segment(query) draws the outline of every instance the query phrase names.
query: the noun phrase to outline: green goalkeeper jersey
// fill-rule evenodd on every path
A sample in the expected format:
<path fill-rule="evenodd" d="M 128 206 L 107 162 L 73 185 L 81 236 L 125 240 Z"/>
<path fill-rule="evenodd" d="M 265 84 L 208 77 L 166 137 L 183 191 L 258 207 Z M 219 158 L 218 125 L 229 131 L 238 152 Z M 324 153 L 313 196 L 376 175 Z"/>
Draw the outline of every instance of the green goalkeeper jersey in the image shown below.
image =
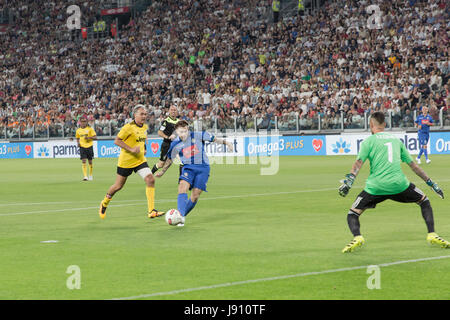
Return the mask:
<path fill-rule="evenodd" d="M 401 162 L 410 163 L 412 159 L 404 144 L 400 140 L 389 133 L 383 132 L 379 132 L 365 139 L 361 145 L 357 158 L 359 160 L 365 161 L 368 159 L 370 162 L 370 174 L 366 182 L 365 191 L 372 195 L 388 195 L 400 193 L 407 189 L 410 183 L 401 168 Z"/>

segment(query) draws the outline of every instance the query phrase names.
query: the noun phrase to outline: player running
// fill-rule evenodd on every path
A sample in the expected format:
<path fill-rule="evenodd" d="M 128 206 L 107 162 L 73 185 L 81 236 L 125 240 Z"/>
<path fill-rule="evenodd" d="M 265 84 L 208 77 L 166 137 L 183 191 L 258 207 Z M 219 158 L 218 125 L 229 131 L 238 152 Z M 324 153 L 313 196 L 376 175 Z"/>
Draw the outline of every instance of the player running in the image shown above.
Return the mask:
<path fill-rule="evenodd" d="M 175 129 L 178 136 L 171 144 L 167 154 L 167 158 L 161 170 L 155 174 L 155 177 L 160 177 L 165 173 L 172 163 L 172 159 L 178 155 L 183 165 L 179 179 L 177 207 L 182 216 L 182 222 L 177 226 L 184 226 L 185 218 L 196 205 L 202 191 L 206 191 L 206 187 L 210 173 L 209 159 L 206 154 L 205 147 L 205 142 L 213 142 L 226 145 L 233 151 L 233 144 L 222 139 L 219 139 L 210 133 L 205 131 L 197 132 L 190 132 L 188 122 L 181 120 L 175 125 Z M 190 199 L 188 199 L 188 190 L 192 190 Z"/>
<path fill-rule="evenodd" d="M 422 154 L 424 154 L 426 159 L 426 163 L 430 163 L 432 161 L 428 157 L 427 145 L 429 140 L 430 126 L 434 126 L 434 121 L 432 117 L 428 113 L 428 107 L 424 106 L 422 108 L 422 114 L 418 116 L 415 122 L 418 128 L 418 138 L 420 146 L 420 150 L 419 154 L 416 159 L 418 164 L 422 164 L 420 159 Z"/>
<path fill-rule="evenodd" d="M 158 134 L 163 140 L 160 151 L 160 158 L 158 162 L 153 166 L 152 170 L 152 174 L 159 170 L 164 164 L 164 163 L 167 158 L 167 153 L 169 149 L 171 142 L 175 139 L 176 135 L 174 134 L 175 126 L 179 119 L 177 119 L 178 113 L 177 107 L 175 105 L 171 105 L 169 109 L 169 117 L 165 118 L 161 125 L 160 129 L 158 130 Z"/>
<path fill-rule="evenodd" d="M 115 183 L 111 185 L 105 197 L 100 204 L 99 215 L 103 220 L 106 216 L 106 210 L 111 200 L 115 193 L 122 189 L 128 177 L 134 172 L 139 174 L 144 180 L 146 184 L 146 195 L 148 207 L 148 217 L 153 218 L 161 216 L 165 213 L 159 211 L 154 208 L 155 189 L 155 180 L 148 165 L 145 157 L 147 134 L 148 127 L 145 123 L 148 113 L 143 105 L 137 104 L 133 110 L 133 121 L 123 126 L 115 140 L 115 144 L 121 148 L 120 154 L 118 159 L 117 174 Z"/>
<path fill-rule="evenodd" d="M 363 245 L 365 241 L 360 232 L 360 226 L 359 217 L 366 209 L 375 208 L 377 204 L 388 199 L 404 203 L 415 203 L 419 205 L 428 230 L 427 241 L 431 244 L 437 244 L 444 248 L 450 248 L 450 243 L 437 235 L 434 229 L 433 211 L 428 197 L 418 188 L 408 181 L 401 168 L 401 162 L 407 163 L 415 174 L 422 178 L 443 200 L 444 196 L 442 191 L 412 159 L 404 144 L 397 138 L 384 131 L 386 125 L 384 113 L 380 112 L 374 112 L 370 119 L 371 136 L 363 141 L 359 153 L 350 173 L 346 175 L 345 179 L 339 189 L 339 194 L 345 198 L 366 159 L 370 160 L 370 174 L 366 182 L 365 188 L 357 197 L 348 213 L 347 221 L 354 238 L 342 251 L 343 253 L 350 252 Z"/>
<path fill-rule="evenodd" d="M 80 128 L 76 129 L 76 134 L 77 144 L 80 150 L 80 158 L 82 162 L 83 181 L 93 180 L 93 161 L 94 156 L 93 145 L 93 140 L 97 140 L 97 136 L 95 130 L 88 125 L 87 117 L 80 117 Z M 88 160 L 89 166 L 89 178 L 87 174 L 87 169 L 86 160 Z"/>

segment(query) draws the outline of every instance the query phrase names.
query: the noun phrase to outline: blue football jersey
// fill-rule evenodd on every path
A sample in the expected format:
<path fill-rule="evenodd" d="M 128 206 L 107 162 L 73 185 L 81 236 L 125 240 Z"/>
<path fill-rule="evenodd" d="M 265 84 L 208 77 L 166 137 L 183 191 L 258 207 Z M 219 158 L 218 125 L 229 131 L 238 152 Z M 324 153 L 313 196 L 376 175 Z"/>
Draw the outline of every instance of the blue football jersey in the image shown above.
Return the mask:
<path fill-rule="evenodd" d="M 428 134 L 430 130 L 430 126 L 429 123 L 433 123 L 434 121 L 432 117 L 428 114 L 425 116 L 422 114 L 418 116 L 415 122 L 417 122 L 415 123 L 421 126 L 421 127 L 418 132 L 420 134 Z"/>
<path fill-rule="evenodd" d="M 206 154 L 205 147 L 205 142 L 213 142 L 215 138 L 214 135 L 206 131 L 200 132 L 190 132 L 188 138 L 183 142 L 178 136 L 171 144 L 167 154 L 169 159 L 173 159 L 178 155 L 183 165 L 194 165 L 209 166 L 209 160 Z"/>

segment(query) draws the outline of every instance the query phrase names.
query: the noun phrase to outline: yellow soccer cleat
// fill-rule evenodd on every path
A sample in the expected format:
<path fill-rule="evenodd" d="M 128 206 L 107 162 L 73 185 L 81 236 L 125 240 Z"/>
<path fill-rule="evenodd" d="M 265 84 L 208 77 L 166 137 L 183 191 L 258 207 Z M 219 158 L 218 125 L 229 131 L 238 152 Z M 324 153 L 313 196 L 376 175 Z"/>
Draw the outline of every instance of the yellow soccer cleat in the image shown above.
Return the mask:
<path fill-rule="evenodd" d="M 159 211 L 155 209 L 152 210 L 152 211 L 148 213 L 148 217 L 150 218 L 154 218 L 159 217 L 165 214 L 165 212 Z"/>
<path fill-rule="evenodd" d="M 437 234 L 433 232 L 434 233 L 429 233 L 427 236 L 427 241 L 432 245 L 437 244 L 435 245 L 439 245 L 443 248 L 450 248 L 450 242 L 442 238 Z"/>
<path fill-rule="evenodd" d="M 353 240 L 347 245 L 346 245 L 342 251 L 342 253 L 347 253 L 352 252 L 357 248 L 363 245 L 365 242 L 364 238 L 360 235 L 361 236 L 355 236 Z"/>
<path fill-rule="evenodd" d="M 101 201 L 99 211 L 99 215 L 101 219 L 104 219 L 106 216 L 106 211 L 107 207 L 103 206 L 103 201 Z"/>

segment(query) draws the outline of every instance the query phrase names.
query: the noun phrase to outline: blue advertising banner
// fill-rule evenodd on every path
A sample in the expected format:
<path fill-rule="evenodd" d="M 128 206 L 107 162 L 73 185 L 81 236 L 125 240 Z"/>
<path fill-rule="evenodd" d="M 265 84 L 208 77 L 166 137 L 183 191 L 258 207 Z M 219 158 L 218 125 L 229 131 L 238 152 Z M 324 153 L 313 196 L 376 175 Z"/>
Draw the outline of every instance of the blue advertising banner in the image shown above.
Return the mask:
<path fill-rule="evenodd" d="M 291 155 L 326 155 L 325 136 L 281 136 L 259 135 L 261 136 L 245 137 L 245 156 L 267 156 L 278 155 L 282 156 Z"/>
<path fill-rule="evenodd" d="M 163 141 L 162 138 L 155 138 L 151 139 L 148 139 L 146 143 L 147 151 L 146 156 L 149 157 L 159 157 L 160 155 L 160 150 L 162 142 Z"/>
<path fill-rule="evenodd" d="M 431 132 L 430 136 L 431 152 L 433 154 L 450 154 L 450 132 Z"/>
<path fill-rule="evenodd" d="M 29 142 L 30 143 L 0 143 L 0 158 L 8 159 L 25 158 L 33 158 L 33 143 Z"/>
<path fill-rule="evenodd" d="M 121 148 L 115 145 L 113 140 L 97 140 L 98 159 L 99 158 L 114 158 L 119 156 Z"/>

